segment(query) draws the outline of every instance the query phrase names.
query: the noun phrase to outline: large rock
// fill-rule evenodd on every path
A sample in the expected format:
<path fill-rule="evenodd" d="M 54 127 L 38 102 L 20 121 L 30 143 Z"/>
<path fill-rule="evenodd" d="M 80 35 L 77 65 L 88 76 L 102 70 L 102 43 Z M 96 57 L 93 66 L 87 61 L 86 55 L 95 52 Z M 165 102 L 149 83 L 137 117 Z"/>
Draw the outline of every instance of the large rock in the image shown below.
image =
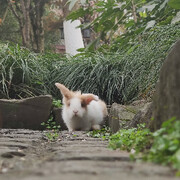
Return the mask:
<path fill-rule="evenodd" d="M 150 102 L 146 104 L 145 104 L 143 108 L 139 110 L 139 111 L 133 118 L 128 125 L 128 127 L 137 127 L 138 124 L 145 124 L 146 129 L 147 128 L 150 128 L 152 131 L 152 118 L 153 104 L 154 103 Z"/>
<path fill-rule="evenodd" d="M 160 79 L 157 87 L 156 92 L 154 99 L 154 108 L 153 112 L 154 122 L 154 128 L 155 130 L 160 128 L 162 123 L 170 118 L 175 116 L 178 119 L 180 119 L 180 39 L 174 46 L 168 56 L 164 63 L 160 72 Z"/>
<path fill-rule="evenodd" d="M 12 100 L 0 99 L 0 128 L 21 128 L 39 130 L 37 129 L 42 129 L 41 123 L 47 121 L 50 115 L 52 106 L 52 98 L 49 94 L 45 96 L 41 96 L 35 97 L 19 100 Z"/>
<path fill-rule="evenodd" d="M 134 117 L 147 103 L 147 102 L 143 100 L 141 101 L 137 101 L 133 102 L 131 105 L 122 105 L 115 103 L 113 103 L 111 109 L 110 108 L 109 119 L 109 125 L 112 132 L 113 133 L 117 132 L 119 129 L 124 128 L 130 128 L 134 126 L 134 124 L 133 122 L 131 126 L 131 122 Z"/>

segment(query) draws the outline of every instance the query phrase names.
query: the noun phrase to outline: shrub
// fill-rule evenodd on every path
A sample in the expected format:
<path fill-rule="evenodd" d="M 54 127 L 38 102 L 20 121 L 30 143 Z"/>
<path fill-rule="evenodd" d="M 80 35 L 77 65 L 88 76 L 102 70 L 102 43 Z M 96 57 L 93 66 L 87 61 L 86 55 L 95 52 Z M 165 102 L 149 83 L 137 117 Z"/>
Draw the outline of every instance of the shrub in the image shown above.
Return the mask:
<path fill-rule="evenodd" d="M 63 62 L 57 62 L 56 66 L 52 73 L 52 79 L 51 83 L 54 84 L 55 81 L 60 82 L 64 84 L 68 87 L 73 90 L 81 90 L 84 92 L 91 92 L 97 94 L 109 104 L 112 104 L 113 102 L 122 103 L 127 103 L 141 97 L 148 97 L 151 93 L 154 88 L 159 76 L 159 71 L 165 58 L 172 46 L 177 40 L 180 36 L 180 23 L 175 25 L 171 25 L 160 27 L 158 27 L 143 35 L 142 43 L 134 42 L 130 49 L 120 49 L 120 51 L 116 53 L 110 54 L 106 53 L 106 54 L 99 53 L 93 54 L 86 54 L 81 56 L 77 56 Z"/>
<path fill-rule="evenodd" d="M 0 44 L 0 98 L 21 98 L 33 96 L 43 94 L 47 94 L 49 89 L 45 82 L 48 78 L 52 66 L 53 60 L 51 62 L 47 60 L 48 55 L 44 56 L 33 53 L 28 50 L 17 45 L 15 46 L 7 44 Z"/>
<path fill-rule="evenodd" d="M 51 94 L 57 99 L 59 99 L 60 92 L 54 85 L 55 82 L 59 82 L 64 84 L 69 88 L 73 90 L 80 90 L 83 92 L 89 92 L 97 95 L 109 104 L 114 102 L 121 103 L 128 103 L 136 99 L 147 97 L 151 95 L 159 76 L 159 71 L 170 49 L 180 36 L 180 24 L 157 27 L 143 35 L 141 44 L 137 43 L 140 41 L 131 42 L 132 46 L 120 48 L 118 52 L 114 53 L 104 53 L 97 52 L 93 54 L 86 53 L 69 58 L 63 57 L 53 54 L 38 55 L 20 47 L 18 45 L 14 46 L 1 44 L 0 49 L 0 98 L 19 98 L 32 96 L 42 94 Z"/>

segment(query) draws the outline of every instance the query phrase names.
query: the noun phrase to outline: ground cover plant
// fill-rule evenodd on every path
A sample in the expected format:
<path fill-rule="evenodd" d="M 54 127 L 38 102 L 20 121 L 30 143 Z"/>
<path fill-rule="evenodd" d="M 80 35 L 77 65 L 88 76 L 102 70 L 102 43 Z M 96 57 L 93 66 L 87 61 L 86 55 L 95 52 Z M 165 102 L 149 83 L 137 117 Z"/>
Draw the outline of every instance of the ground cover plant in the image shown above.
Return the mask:
<path fill-rule="evenodd" d="M 49 118 L 47 122 L 44 122 L 40 124 L 45 128 L 46 132 L 45 130 L 45 135 L 48 139 L 50 141 L 56 141 L 58 139 L 60 130 L 60 125 L 56 125 L 58 124 L 53 120 L 53 117 Z"/>
<path fill-rule="evenodd" d="M 178 170 L 177 173 L 178 176 L 180 176 L 180 120 L 175 119 L 177 118 L 172 118 L 167 121 L 166 121 L 162 124 L 162 128 L 153 133 L 153 138 L 154 140 L 152 146 L 149 151 L 143 158 L 148 161 L 156 163 L 160 163 L 164 165 L 172 165 L 173 168 Z"/>
<path fill-rule="evenodd" d="M 144 124 L 140 124 L 137 128 L 123 129 L 119 130 L 117 133 L 113 134 L 110 133 L 109 129 L 104 128 L 101 130 L 87 133 L 93 137 L 102 138 L 109 141 L 109 148 L 116 150 L 116 149 L 125 150 L 131 153 L 129 157 L 133 160 L 140 159 L 142 160 L 160 164 L 165 165 L 171 166 L 175 171 L 176 175 L 180 176 L 180 125 L 180 121 L 175 118 L 171 118 L 163 123 L 161 128 L 155 132 L 151 132 L 149 129 L 145 128 Z"/>
<path fill-rule="evenodd" d="M 110 135 L 109 142 L 109 147 L 113 149 L 117 149 L 119 148 L 122 150 L 128 150 L 126 151 L 137 153 L 142 152 L 149 148 L 151 146 L 152 140 L 152 134 L 149 129 L 145 129 L 144 127 L 146 126 L 143 124 L 141 124 L 137 127 L 139 128 L 123 129 L 119 130 L 119 131 L 111 136 Z"/>
<path fill-rule="evenodd" d="M 100 129 L 102 130 L 96 130 L 90 131 L 86 134 L 89 136 L 91 136 L 97 138 L 101 138 L 105 140 L 108 140 L 111 135 L 111 132 L 109 127 L 105 126 L 104 126 Z"/>

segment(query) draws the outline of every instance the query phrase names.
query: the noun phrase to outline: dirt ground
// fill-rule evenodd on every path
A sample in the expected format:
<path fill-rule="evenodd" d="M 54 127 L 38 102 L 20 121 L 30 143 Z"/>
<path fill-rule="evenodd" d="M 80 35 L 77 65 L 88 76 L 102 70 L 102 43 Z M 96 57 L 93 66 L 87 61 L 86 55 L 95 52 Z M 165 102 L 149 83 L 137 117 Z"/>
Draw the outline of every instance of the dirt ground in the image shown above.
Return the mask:
<path fill-rule="evenodd" d="M 179 178 L 174 177 L 174 172 L 170 168 L 152 164 L 139 162 L 131 162 L 128 153 L 118 150 L 114 151 L 107 148 L 108 142 L 97 138 L 88 137 L 85 132 L 75 132 L 70 135 L 67 131 L 63 131 L 59 134 L 59 138 L 57 142 L 48 142 L 46 137 L 43 132 L 37 131 L 17 129 L 18 130 L 10 129 L 0 129 L 0 180 L 59 180 L 57 179 L 66 180 L 91 180 L 103 180 L 117 179 L 126 180 L 168 180 L 174 180 Z"/>

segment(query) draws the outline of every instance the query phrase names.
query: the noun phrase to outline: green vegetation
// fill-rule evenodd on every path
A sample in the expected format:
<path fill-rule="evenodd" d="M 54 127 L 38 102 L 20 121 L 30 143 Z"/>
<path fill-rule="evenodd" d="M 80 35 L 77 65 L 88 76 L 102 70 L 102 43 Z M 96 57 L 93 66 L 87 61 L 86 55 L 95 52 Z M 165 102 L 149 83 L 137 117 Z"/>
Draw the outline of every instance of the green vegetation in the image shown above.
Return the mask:
<path fill-rule="evenodd" d="M 91 136 L 97 138 L 102 138 L 104 140 L 108 140 L 111 135 L 110 128 L 106 126 L 105 126 L 100 130 L 96 130 L 90 131 L 86 134 L 89 136 Z"/>
<path fill-rule="evenodd" d="M 144 151 L 151 146 L 152 140 L 152 134 L 149 129 L 145 129 L 144 126 L 145 125 L 139 125 L 138 128 L 127 129 L 123 129 L 119 131 L 111 136 L 110 135 L 109 142 L 109 147 L 113 149 L 117 149 L 118 148 L 122 150 L 126 150 L 130 152 L 133 150 L 134 152 L 138 153 Z"/>
<path fill-rule="evenodd" d="M 43 94 L 51 94 L 55 99 L 60 99 L 60 95 L 59 90 L 54 86 L 55 82 L 60 82 L 64 84 L 72 90 L 80 90 L 83 92 L 90 92 L 96 94 L 106 101 L 109 105 L 114 102 L 121 103 L 128 103 L 136 99 L 143 97 L 149 97 L 157 81 L 160 68 L 164 60 L 172 46 L 180 36 L 180 24 L 168 25 L 155 28 L 142 36 L 142 43 L 135 41 L 127 48 L 119 48 L 119 51 L 115 53 L 83 53 L 77 56 L 69 58 L 55 54 L 37 54 L 33 53 L 28 50 L 17 45 L 3 44 L 0 45 L 0 98 L 23 98 Z"/>
<path fill-rule="evenodd" d="M 108 46 L 117 46 L 116 50 L 122 47 L 130 47 L 132 42 L 136 39 L 137 42 L 141 42 L 141 37 L 143 33 L 148 31 L 156 26 L 166 25 L 170 24 L 172 19 L 178 11 L 179 5 L 179 0 L 163 1 L 165 0 L 109 0 L 105 1 L 103 0 L 91 1 L 85 0 L 81 2 L 82 6 L 68 15 L 67 19 L 74 20 L 79 18 L 84 19 L 84 23 L 80 26 L 85 29 L 90 28 L 92 33 L 94 33 L 91 43 L 85 48 L 85 51 L 101 50 L 103 45 L 104 48 Z M 70 0 L 70 6 L 73 6 L 77 0 Z M 122 45 L 118 47 L 117 41 Z M 111 53 L 113 50 L 111 48 Z"/>
<path fill-rule="evenodd" d="M 41 123 L 41 124 L 47 131 L 45 134 L 49 141 L 56 141 L 58 138 L 59 137 L 60 125 L 57 125 L 56 121 L 55 123 L 54 121 L 52 117 L 46 122 Z"/>
<path fill-rule="evenodd" d="M 177 175 L 180 175 L 180 121 L 175 118 L 173 118 L 167 121 L 166 121 L 162 124 L 162 128 L 154 132 L 150 132 L 150 130 L 145 128 L 143 124 L 139 124 L 138 128 L 124 129 L 119 130 L 117 133 L 111 135 L 109 131 L 109 129 L 103 129 L 99 131 L 94 131 L 87 134 L 91 135 L 91 136 L 105 139 L 109 141 L 109 148 L 116 149 L 125 150 L 131 153 L 130 156 L 133 159 L 140 158 L 146 161 L 148 161 L 164 165 L 169 165 L 173 167 L 177 172 Z"/>
<path fill-rule="evenodd" d="M 98 95 L 103 99 L 109 104 L 114 102 L 123 103 L 128 103 L 140 97 L 145 97 L 149 96 L 151 92 L 154 88 L 157 81 L 160 68 L 171 47 L 173 43 L 175 43 L 180 36 L 180 24 L 172 25 L 164 26 L 153 29 L 149 32 L 144 34 L 141 44 L 136 41 L 132 42 L 132 45 L 126 49 L 122 49 L 115 53 L 98 53 L 90 54 L 86 53 L 72 58 L 67 61 L 61 62 L 57 62 L 56 67 L 51 73 L 52 80 L 55 80 L 51 83 L 60 82 L 64 84 L 68 87 L 73 90 L 80 90 L 83 92 L 91 92 Z"/>
<path fill-rule="evenodd" d="M 172 165 L 173 167 L 174 168 L 179 170 L 178 174 L 179 172 L 180 174 L 180 121 L 175 118 L 171 118 L 170 120 L 166 121 L 162 124 L 162 128 L 153 133 L 153 140 L 154 138 L 153 144 L 147 155 L 145 155 L 144 159 L 152 162 L 159 163 L 166 165 Z"/>
<path fill-rule="evenodd" d="M 57 100 L 53 99 L 53 106 L 57 108 L 61 108 L 62 107 L 62 103 L 61 100 Z"/>
<path fill-rule="evenodd" d="M 17 45 L 13 45 L 1 43 L 0 46 L 0 98 L 24 98 L 37 95 L 47 94 L 51 94 L 50 88 L 47 84 L 49 81 L 50 73 L 53 67 L 54 61 L 59 61 L 59 55 L 48 54 L 44 55 L 36 54 L 28 50 Z"/>

